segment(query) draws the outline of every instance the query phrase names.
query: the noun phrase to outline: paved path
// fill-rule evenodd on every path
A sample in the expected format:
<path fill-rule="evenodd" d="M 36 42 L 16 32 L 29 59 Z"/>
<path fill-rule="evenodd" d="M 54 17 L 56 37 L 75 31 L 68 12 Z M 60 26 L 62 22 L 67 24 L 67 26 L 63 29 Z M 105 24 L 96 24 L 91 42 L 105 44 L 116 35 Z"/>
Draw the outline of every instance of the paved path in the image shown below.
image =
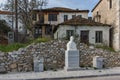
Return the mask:
<path fill-rule="evenodd" d="M 28 79 L 33 79 L 34 80 L 35 79 L 44 80 L 48 79 L 53 80 L 60 79 L 64 80 L 62 79 L 78 78 L 82 78 L 86 77 L 84 78 L 90 77 L 105 76 L 120 75 L 120 67 L 118 67 L 116 68 L 107 69 L 101 70 L 86 70 L 72 71 L 68 71 L 68 72 L 63 70 L 55 71 L 56 72 L 52 71 L 38 72 L 37 73 L 35 72 L 19 73 L 15 73 L 3 74 L 0 75 L 0 80 L 9 79 L 16 80 L 20 79 L 19 80 L 23 79 L 21 80 Z"/>
<path fill-rule="evenodd" d="M 87 78 L 83 78 L 71 79 L 61 79 L 64 80 L 120 80 L 120 76 L 105 76 L 103 77 L 99 77 Z M 60 78 L 59 80 L 61 80 Z"/>

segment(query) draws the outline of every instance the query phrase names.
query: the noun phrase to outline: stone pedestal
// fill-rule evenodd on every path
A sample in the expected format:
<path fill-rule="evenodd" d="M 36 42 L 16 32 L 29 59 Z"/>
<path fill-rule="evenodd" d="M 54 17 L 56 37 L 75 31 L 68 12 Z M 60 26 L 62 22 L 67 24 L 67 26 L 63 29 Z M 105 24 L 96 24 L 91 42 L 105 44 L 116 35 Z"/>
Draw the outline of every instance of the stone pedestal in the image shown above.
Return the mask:
<path fill-rule="evenodd" d="M 38 59 L 34 59 L 34 71 L 37 72 L 43 72 L 44 70 L 44 59 L 42 58 Z"/>
<path fill-rule="evenodd" d="M 102 69 L 103 67 L 104 62 L 103 64 L 103 62 L 104 58 L 97 56 L 96 55 L 93 59 L 93 67 L 98 69 Z"/>
<path fill-rule="evenodd" d="M 76 70 L 80 69 L 79 64 L 80 66 L 79 61 L 80 61 L 79 58 L 79 51 L 77 50 L 67 50 L 65 53 L 65 65 L 64 69 L 68 71 L 71 70 Z"/>

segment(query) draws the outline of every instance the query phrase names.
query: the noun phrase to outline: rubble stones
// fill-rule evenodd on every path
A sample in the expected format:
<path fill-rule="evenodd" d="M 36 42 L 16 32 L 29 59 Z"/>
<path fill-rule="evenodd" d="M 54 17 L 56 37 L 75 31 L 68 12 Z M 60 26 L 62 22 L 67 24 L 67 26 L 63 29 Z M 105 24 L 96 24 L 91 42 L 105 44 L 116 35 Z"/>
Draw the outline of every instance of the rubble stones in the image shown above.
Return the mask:
<path fill-rule="evenodd" d="M 7 71 L 5 67 L 6 66 L 0 66 L 0 73 L 3 73 Z"/>
<path fill-rule="evenodd" d="M 52 41 L 43 43 L 33 44 L 30 45 L 25 48 L 21 48 L 17 51 L 9 52 L 8 53 L 0 52 L 0 72 L 4 71 L 11 72 L 23 72 L 34 71 L 34 57 L 43 57 L 44 59 L 44 68 L 45 70 L 56 69 L 62 69 L 64 68 L 65 60 L 65 55 L 66 45 L 68 41 L 64 40 L 54 40 Z M 78 42 L 76 42 L 77 44 L 77 48 L 80 52 L 80 66 L 85 67 L 92 67 L 92 61 L 94 56 L 102 56 L 103 58 L 107 58 L 104 61 L 105 64 L 103 65 L 106 67 L 119 67 L 120 65 L 120 54 L 115 52 L 113 52 L 106 50 L 96 48 L 93 46 L 88 46 L 82 43 Z"/>

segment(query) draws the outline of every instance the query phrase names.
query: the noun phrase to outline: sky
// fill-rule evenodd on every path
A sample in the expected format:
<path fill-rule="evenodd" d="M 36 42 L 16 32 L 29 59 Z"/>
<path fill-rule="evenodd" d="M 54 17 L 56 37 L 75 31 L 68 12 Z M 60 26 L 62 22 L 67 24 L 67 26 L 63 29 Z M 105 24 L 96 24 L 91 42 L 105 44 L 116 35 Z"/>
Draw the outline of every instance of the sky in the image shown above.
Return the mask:
<path fill-rule="evenodd" d="M 86 9 L 91 11 L 95 6 L 98 2 L 100 0 L 48 0 L 48 6 L 47 4 L 46 8 L 51 7 L 65 7 L 69 8 L 82 10 L 86 10 Z M 7 0 L 0 0 L 0 3 L 3 3 Z M 91 16 L 91 13 L 89 13 L 89 16 Z"/>
<path fill-rule="evenodd" d="M 48 6 L 46 7 L 61 7 L 59 6 L 64 7 L 71 8 L 75 9 L 84 10 L 88 9 L 86 10 L 90 10 L 89 16 L 92 16 L 91 11 L 95 6 L 98 2 L 100 0 L 48 0 Z"/>

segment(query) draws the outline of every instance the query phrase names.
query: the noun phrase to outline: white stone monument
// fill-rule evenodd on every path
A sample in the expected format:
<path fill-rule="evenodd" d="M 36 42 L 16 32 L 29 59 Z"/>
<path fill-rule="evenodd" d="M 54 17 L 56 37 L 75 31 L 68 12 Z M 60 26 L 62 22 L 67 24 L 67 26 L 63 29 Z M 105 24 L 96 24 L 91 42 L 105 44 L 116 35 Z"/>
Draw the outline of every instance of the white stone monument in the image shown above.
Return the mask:
<path fill-rule="evenodd" d="M 76 45 L 74 41 L 73 35 L 72 37 L 71 35 L 70 40 L 67 44 L 67 50 L 65 52 L 65 65 L 64 69 L 68 71 L 71 70 L 76 70 L 80 69 L 79 65 L 80 67 L 79 62 L 80 62 L 79 59 L 80 58 L 79 55 L 79 50 L 77 50 Z"/>

